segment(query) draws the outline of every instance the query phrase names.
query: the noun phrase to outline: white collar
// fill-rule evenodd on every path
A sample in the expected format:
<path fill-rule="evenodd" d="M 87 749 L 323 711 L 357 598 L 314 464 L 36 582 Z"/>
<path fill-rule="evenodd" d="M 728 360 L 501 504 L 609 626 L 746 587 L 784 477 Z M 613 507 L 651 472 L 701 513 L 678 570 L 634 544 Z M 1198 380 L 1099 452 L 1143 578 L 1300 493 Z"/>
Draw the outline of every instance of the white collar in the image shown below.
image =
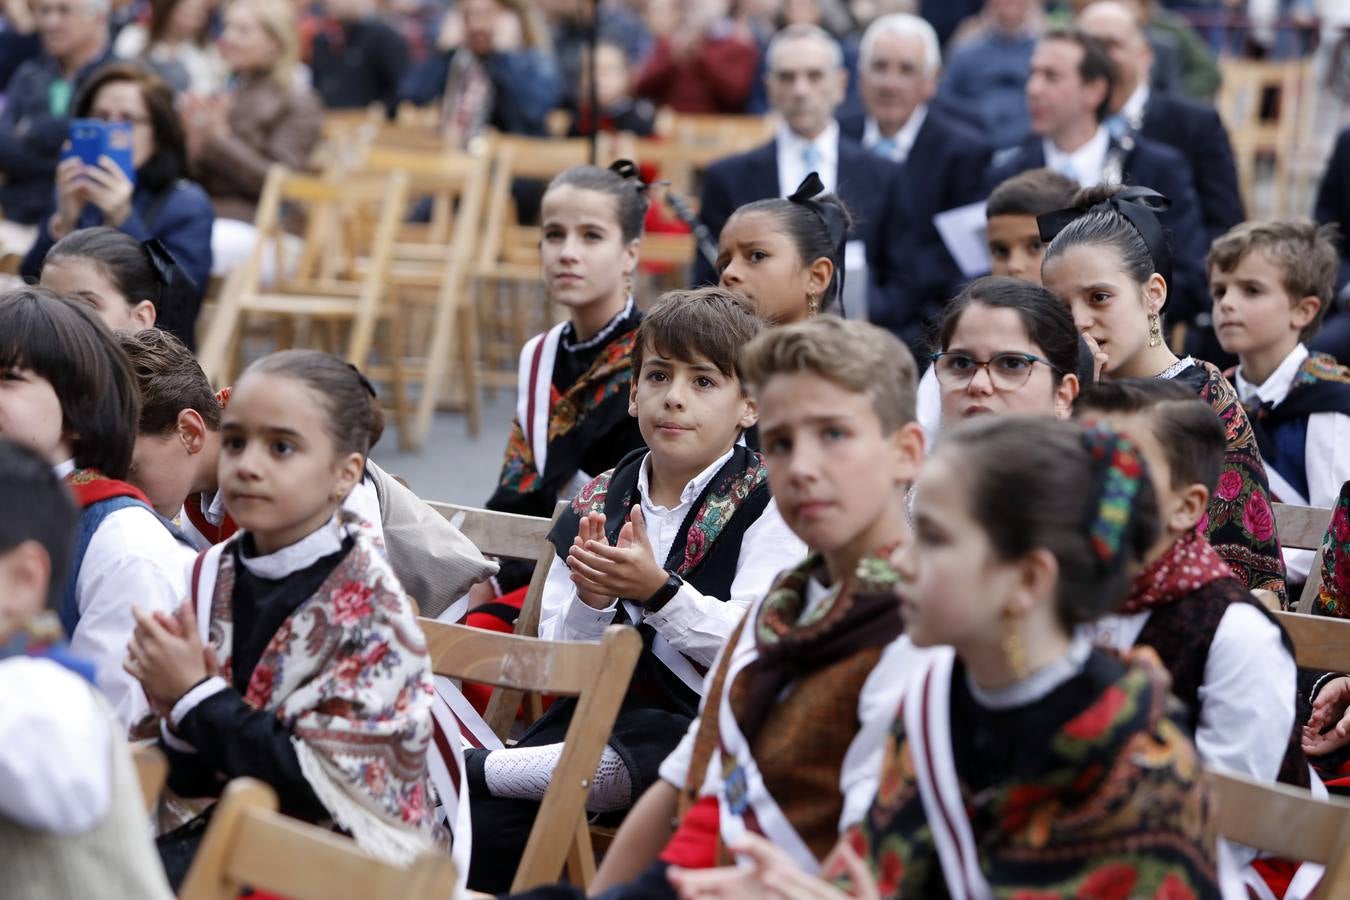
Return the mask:
<path fill-rule="evenodd" d="M 908 119 L 890 139 L 893 149 L 889 156 L 893 161 L 903 162 L 909 154 L 926 117 L 927 104 L 919 104 Z M 869 115 L 865 122 L 862 143 L 865 148 L 871 149 L 887 138 L 881 134 L 875 118 Z"/>
<path fill-rule="evenodd" d="M 72 458 L 60 463 L 53 467 L 54 472 L 58 478 L 63 479 L 70 475 L 76 468 L 75 460 Z"/>
<path fill-rule="evenodd" d="M 632 313 L 634 306 L 634 297 L 630 294 L 623 309 L 610 320 L 601 330 L 591 337 L 583 341 L 569 342 L 569 337 L 575 337 L 575 327 L 569 323 L 570 330 L 565 330 L 561 336 L 562 350 L 570 352 L 589 349 L 606 342 L 617 328 L 620 322 L 624 320 Z"/>
<path fill-rule="evenodd" d="M 1072 166 L 1077 179 L 1081 185 L 1093 185 L 1100 181 L 1110 143 L 1110 134 L 1104 124 L 1100 124 L 1091 138 L 1076 150 L 1069 152 L 1059 149 L 1050 138 L 1042 138 L 1045 168 L 1063 172 L 1062 164 L 1065 160 Z"/>
<path fill-rule="evenodd" d="M 1239 365 L 1235 380 L 1239 398 L 1245 403 L 1251 403 L 1254 398 L 1262 402 L 1279 403 L 1286 397 L 1301 367 L 1310 354 L 1305 345 L 1301 341 L 1290 352 L 1271 375 L 1260 385 L 1253 384 L 1244 377 Z"/>
<path fill-rule="evenodd" d="M 1046 696 L 1082 671 L 1091 653 L 1092 645 L 1084 633 L 1077 631 L 1072 638 L 1064 656 L 1030 674 L 1025 678 L 1005 687 L 993 690 L 982 689 L 974 681 L 966 669 L 967 686 L 977 703 L 986 709 L 1003 710 L 1031 705 Z"/>
<path fill-rule="evenodd" d="M 785 122 L 779 125 L 776 136 L 780 150 L 786 150 L 799 159 L 808 146 L 814 147 L 819 155 L 822 166 L 832 162 L 837 158 L 839 135 L 839 127 L 837 121 L 831 118 L 822 132 L 813 139 L 808 139 L 792 131 Z"/>
<path fill-rule="evenodd" d="M 721 456 L 686 484 L 681 494 L 680 507 L 695 501 L 708 484 L 734 452 L 734 448 Z M 649 473 L 651 456 L 650 451 L 641 464 L 638 480 L 639 493 L 645 504 L 655 509 L 667 509 L 656 505 L 650 500 Z"/>
<path fill-rule="evenodd" d="M 201 498 L 205 494 L 200 494 L 195 497 L 190 497 L 188 502 L 196 502 L 204 518 L 213 526 L 218 526 L 223 522 L 226 512 L 222 490 L 217 490 L 211 498 L 209 505 L 202 507 Z"/>
<path fill-rule="evenodd" d="M 331 519 L 302 539 L 270 554 L 248 557 L 241 550 L 239 558 L 244 567 L 255 576 L 270 580 L 278 580 L 310 566 L 319 560 L 340 550 L 343 542 L 343 529 L 336 514 Z"/>
<path fill-rule="evenodd" d="M 1150 89 L 1146 78 L 1136 88 L 1122 106 L 1120 113 L 1131 125 L 1136 131 L 1140 126 L 1150 95 Z"/>

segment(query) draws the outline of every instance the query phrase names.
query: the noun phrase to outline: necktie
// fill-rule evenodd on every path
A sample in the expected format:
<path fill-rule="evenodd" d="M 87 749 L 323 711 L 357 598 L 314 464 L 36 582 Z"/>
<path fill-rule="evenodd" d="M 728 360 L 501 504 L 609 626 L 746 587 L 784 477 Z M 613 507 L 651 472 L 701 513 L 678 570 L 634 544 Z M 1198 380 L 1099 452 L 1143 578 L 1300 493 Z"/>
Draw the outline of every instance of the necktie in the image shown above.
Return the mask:
<path fill-rule="evenodd" d="M 887 159 L 894 161 L 902 161 L 899 151 L 899 146 L 894 137 L 887 137 L 877 141 L 871 148 L 874 153 Z"/>
<path fill-rule="evenodd" d="M 1128 133 L 1131 129 L 1130 124 L 1124 115 L 1118 113 L 1108 118 L 1105 123 L 1109 134 L 1112 139 L 1118 141 Z"/>
<path fill-rule="evenodd" d="M 1073 163 L 1069 157 L 1065 156 L 1059 160 L 1054 169 L 1076 183 L 1081 184 L 1081 180 L 1077 171 Z"/>
<path fill-rule="evenodd" d="M 817 172 L 820 164 L 820 154 L 814 145 L 808 144 L 802 151 L 802 161 L 807 173 L 813 172 Z"/>

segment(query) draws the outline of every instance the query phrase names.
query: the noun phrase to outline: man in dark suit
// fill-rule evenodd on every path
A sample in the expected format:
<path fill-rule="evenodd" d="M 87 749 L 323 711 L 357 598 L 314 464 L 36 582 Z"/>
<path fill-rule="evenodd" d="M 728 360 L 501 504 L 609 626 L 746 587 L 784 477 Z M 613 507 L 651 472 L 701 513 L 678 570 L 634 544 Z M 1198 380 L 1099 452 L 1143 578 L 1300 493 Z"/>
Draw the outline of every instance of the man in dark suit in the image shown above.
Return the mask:
<path fill-rule="evenodd" d="M 1338 226 L 1340 233 L 1340 269 L 1336 283 L 1337 299 L 1329 310 L 1321 331 L 1310 344 L 1311 349 L 1332 353 L 1343 364 L 1350 364 L 1350 127 L 1340 133 L 1322 180 L 1316 200 L 1314 215 L 1317 221 Z"/>
<path fill-rule="evenodd" d="M 875 20 L 861 39 L 859 73 L 861 94 L 866 112 L 840 118 L 841 132 L 875 153 L 898 164 L 908 202 L 914 250 L 910 271 L 911 301 L 904 310 L 920 320 L 890 323 L 904 335 L 933 320 L 961 287 L 963 276 L 941 239 L 932 218 L 940 212 L 980 200 L 983 176 L 992 152 L 981 136 L 931 103 L 942 58 L 933 26 L 918 17 L 898 12 Z"/>
<path fill-rule="evenodd" d="M 699 216 L 715 240 L 735 209 L 753 201 L 792 194 L 806 175 L 817 171 L 826 188 L 841 197 L 855 220 L 854 237 L 864 244 L 871 288 L 868 292 L 869 309 L 887 305 L 887 288 L 909 252 L 905 244 L 905 206 L 898 191 L 898 166 L 864 150 L 857 142 L 843 136 L 832 114 L 844 97 L 847 78 L 838 44 L 827 32 L 810 25 L 794 25 L 780 31 L 769 46 L 767 81 L 771 104 L 783 119 L 776 136 L 769 144 L 716 162 L 705 172 Z M 695 284 L 716 283 L 719 274 L 701 257 L 695 266 Z"/>
<path fill-rule="evenodd" d="M 1130 132 L 1173 147 L 1187 159 L 1199 198 L 1206 236 L 1211 241 L 1245 219 L 1234 158 L 1227 132 L 1214 107 L 1152 89 L 1148 77 L 1154 59 L 1151 48 L 1134 10 L 1116 0 L 1098 0 L 1087 7 L 1078 17 L 1077 26 L 1103 43 L 1115 66 L 1116 81 L 1111 95 L 1111 114 L 1107 120 L 1108 129 L 1116 138 Z"/>
<path fill-rule="evenodd" d="M 1078 31 L 1057 30 L 1047 33 L 1036 46 L 1026 96 L 1034 135 L 1018 146 L 996 154 L 986 177 L 987 191 L 1018 172 L 1044 167 L 1058 171 L 1086 186 L 1102 183 L 1122 183 L 1150 187 L 1170 199 L 1170 209 L 1159 217 L 1168 232 L 1174 260 L 1167 310 L 1171 321 L 1191 321 L 1209 306 L 1204 261 L 1209 245 L 1204 235 L 1199 202 L 1186 160 L 1176 150 L 1138 135 L 1113 139 L 1105 127 L 1115 70 L 1104 48 L 1094 39 Z"/>

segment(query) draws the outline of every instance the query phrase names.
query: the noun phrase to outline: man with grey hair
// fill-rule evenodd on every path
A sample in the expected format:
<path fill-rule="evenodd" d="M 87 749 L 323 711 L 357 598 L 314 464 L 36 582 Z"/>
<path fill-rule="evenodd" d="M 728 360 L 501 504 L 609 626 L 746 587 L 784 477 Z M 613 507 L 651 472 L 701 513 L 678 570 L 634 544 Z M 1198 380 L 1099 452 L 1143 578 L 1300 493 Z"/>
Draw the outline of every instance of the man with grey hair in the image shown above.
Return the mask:
<path fill-rule="evenodd" d="M 909 255 L 906 247 L 908 205 L 898 196 L 898 168 L 842 134 L 833 114 L 844 98 L 848 81 L 841 50 L 835 38 L 814 25 L 791 25 L 775 35 L 768 48 L 766 81 L 771 104 L 781 121 L 774 139 L 766 145 L 715 162 L 705 174 L 699 216 L 715 239 L 736 208 L 757 200 L 791 195 L 811 171 L 817 173 L 826 190 L 839 195 L 854 217 L 854 237 L 863 244 L 869 277 L 868 310 L 885 303 L 881 289 Z M 695 267 L 695 284 L 716 283 L 720 274 L 701 257 Z M 860 313 L 861 309 L 847 310 L 851 316 Z"/>
<path fill-rule="evenodd" d="M 67 137 L 71 100 L 91 73 L 110 58 L 108 26 L 109 0 L 36 0 L 35 13 L 44 51 L 23 64 L 10 80 L 0 121 L 0 204 L 6 220 L 27 225 L 35 224 L 50 205 L 60 148 Z"/>
<path fill-rule="evenodd" d="M 914 230 L 915 261 L 911 267 L 915 320 L 902 323 L 902 330 L 911 330 L 923 321 L 935 319 L 949 298 L 959 291 L 963 276 L 939 236 L 932 219 L 937 213 L 980 200 L 982 196 L 982 179 L 992 151 L 980 134 L 932 102 L 941 65 L 939 42 L 933 26 L 918 16 L 899 13 L 880 17 L 868 27 L 860 43 L 859 78 L 865 113 L 840 118 L 842 133 L 860 141 L 867 149 L 900 164 Z"/>

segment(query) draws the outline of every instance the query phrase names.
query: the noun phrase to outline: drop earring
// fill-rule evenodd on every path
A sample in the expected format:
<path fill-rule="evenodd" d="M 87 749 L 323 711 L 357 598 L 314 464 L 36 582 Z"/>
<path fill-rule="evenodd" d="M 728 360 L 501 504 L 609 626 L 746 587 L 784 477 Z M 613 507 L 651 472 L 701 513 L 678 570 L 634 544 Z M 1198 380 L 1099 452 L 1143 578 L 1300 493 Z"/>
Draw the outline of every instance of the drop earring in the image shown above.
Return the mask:
<path fill-rule="evenodd" d="M 819 311 L 819 301 L 817 295 L 813 293 L 808 293 L 807 298 L 807 313 L 808 317 L 813 317 L 817 315 Z"/>
<path fill-rule="evenodd" d="M 629 273 L 625 273 L 626 293 L 627 297 L 632 298 L 635 294 L 634 280 L 631 272 Z"/>
<path fill-rule="evenodd" d="M 1150 332 L 1149 346 L 1155 348 L 1161 346 L 1163 342 L 1160 321 L 1160 316 L 1156 313 L 1151 313 L 1149 318 Z"/>
<path fill-rule="evenodd" d="M 1025 647 L 1020 631 L 1017 626 L 1018 616 L 1010 609 L 1004 609 L 1003 616 L 1005 626 L 1002 639 L 1003 651 L 1008 665 L 1016 680 L 1021 681 L 1028 676 Z"/>

